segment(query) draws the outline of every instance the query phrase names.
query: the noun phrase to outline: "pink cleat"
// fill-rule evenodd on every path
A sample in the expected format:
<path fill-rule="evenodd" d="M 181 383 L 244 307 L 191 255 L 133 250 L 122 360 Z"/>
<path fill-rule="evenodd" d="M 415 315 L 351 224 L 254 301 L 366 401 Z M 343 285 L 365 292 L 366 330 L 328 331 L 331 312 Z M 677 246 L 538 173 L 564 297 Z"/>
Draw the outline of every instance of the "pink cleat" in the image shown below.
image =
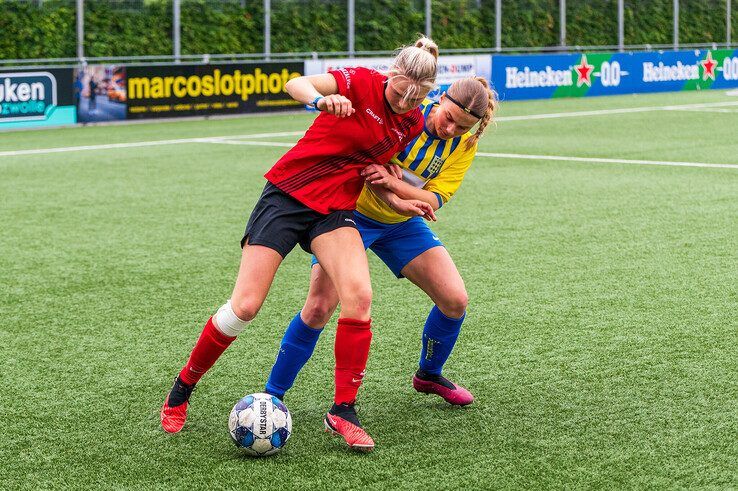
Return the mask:
<path fill-rule="evenodd" d="M 423 372 L 419 370 L 413 377 L 412 381 L 414 389 L 419 392 L 427 394 L 437 394 L 450 404 L 460 406 L 465 406 L 471 404 L 474 400 L 474 396 L 465 388 L 452 382 L 444 377 Z"/>
<path fill-rule="evenodd" d="M 375 445 L 373 440 L 362 427 L 356 414 L 353 404 L 345 404 L 337 405 L 335 404 L 326 415 L 324 419 L 325 430 L 330 433 L 343 437 L 347 445 L 353 450 L 361 452 L 371 452 Z"/>

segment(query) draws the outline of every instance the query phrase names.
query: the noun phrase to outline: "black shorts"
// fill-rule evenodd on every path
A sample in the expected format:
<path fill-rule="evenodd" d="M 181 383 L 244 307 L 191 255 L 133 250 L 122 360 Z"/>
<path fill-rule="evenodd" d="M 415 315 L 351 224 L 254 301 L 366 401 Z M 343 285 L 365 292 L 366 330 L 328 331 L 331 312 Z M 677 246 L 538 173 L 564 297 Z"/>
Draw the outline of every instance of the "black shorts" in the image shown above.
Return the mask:
<path fill-rule="evenodd" d="M 249 245 L 260 245 L 268 247 L 276 251 L 284 258 L 298 243 L 305 252 L 312 253 L 310 246 L 312 240 L 318 236 L 342 227 L 356 227 L 352 210 L 344 210 L 336 211 L 326 215 L 313 210 L 282 191 L 268 181 L 252 213 L 246 227 L 245 233 L 241 241 L 242 248 L 248 239 Z"/>

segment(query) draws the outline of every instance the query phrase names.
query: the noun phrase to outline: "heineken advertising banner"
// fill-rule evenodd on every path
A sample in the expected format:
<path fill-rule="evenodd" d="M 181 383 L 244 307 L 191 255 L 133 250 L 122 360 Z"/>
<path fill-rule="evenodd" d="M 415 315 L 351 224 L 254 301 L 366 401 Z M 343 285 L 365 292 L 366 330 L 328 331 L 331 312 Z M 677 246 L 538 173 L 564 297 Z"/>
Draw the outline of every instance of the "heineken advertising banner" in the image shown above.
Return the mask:
<path fill-rule="evenodd" d="M 557 55 L 524 55 L 518 56 L 492 55 L 492 83 L 503 100 L 593 96 L 705 89 L 721 89 L 738 87 L 738 50 L 691 50 L 685 51 L 619 53 L 588 53 Z"/>
<path fill-rule="evenodd" d="M 127 110 L 126 115 L 128 119 L 262 112 L 294 109 L 303 106 L 288 95 L 285 88 L 287 81 L 303 74 L 304 64 L 300 62 L 276 62 L 272 63 L 240 64 L 129 66 L 125 67 Z"/>
<path fill-rule="evenodd" d="M 63 125 L 76 123 L 76 111 L 73 88 L 73 78 L 72 69 L 12 70 L 0 69 L 0 129 L 41 126 Z"/>

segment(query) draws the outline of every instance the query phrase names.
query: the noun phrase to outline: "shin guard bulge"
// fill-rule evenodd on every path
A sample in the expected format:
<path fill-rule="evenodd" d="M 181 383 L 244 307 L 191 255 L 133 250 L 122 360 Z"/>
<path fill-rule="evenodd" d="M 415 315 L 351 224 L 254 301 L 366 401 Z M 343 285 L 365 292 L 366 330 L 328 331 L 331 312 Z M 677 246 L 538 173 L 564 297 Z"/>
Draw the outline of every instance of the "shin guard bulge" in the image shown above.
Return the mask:
<path fill-rule="evenodd" d="M 364 321 L 352 319 L 340 318 L 338 324 L 335 341 L 335 393 L 334 402 L 338 404 L 354 402 L 364 376 L 372 337 L 371 320 Z"/>

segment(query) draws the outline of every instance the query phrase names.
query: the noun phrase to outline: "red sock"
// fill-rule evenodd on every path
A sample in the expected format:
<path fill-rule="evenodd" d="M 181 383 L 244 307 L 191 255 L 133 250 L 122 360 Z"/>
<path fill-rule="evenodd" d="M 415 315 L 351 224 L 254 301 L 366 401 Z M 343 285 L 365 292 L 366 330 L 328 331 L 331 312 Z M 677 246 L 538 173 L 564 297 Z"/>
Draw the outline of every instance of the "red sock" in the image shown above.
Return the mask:
<path fill-rule="evenodd" d="M 179 374 L 180 379 L 187 384 L 196 384 L 201 378 L 213 365 L 225 350 L 236 338 L 227 336 L 214 327 L 212 316 L 205 325 L 203 330 L 190 355 L 188 361 Z"/>
<path fill-rule="evenodd" d="M 335 341 L 335 395 L 334 402 L 338 404 L 354 402 L 363 379 L 368 358 L 372 336 L 371 325 L 371 320 L 364 321 L 344 318 L 339 318 Z"/>

